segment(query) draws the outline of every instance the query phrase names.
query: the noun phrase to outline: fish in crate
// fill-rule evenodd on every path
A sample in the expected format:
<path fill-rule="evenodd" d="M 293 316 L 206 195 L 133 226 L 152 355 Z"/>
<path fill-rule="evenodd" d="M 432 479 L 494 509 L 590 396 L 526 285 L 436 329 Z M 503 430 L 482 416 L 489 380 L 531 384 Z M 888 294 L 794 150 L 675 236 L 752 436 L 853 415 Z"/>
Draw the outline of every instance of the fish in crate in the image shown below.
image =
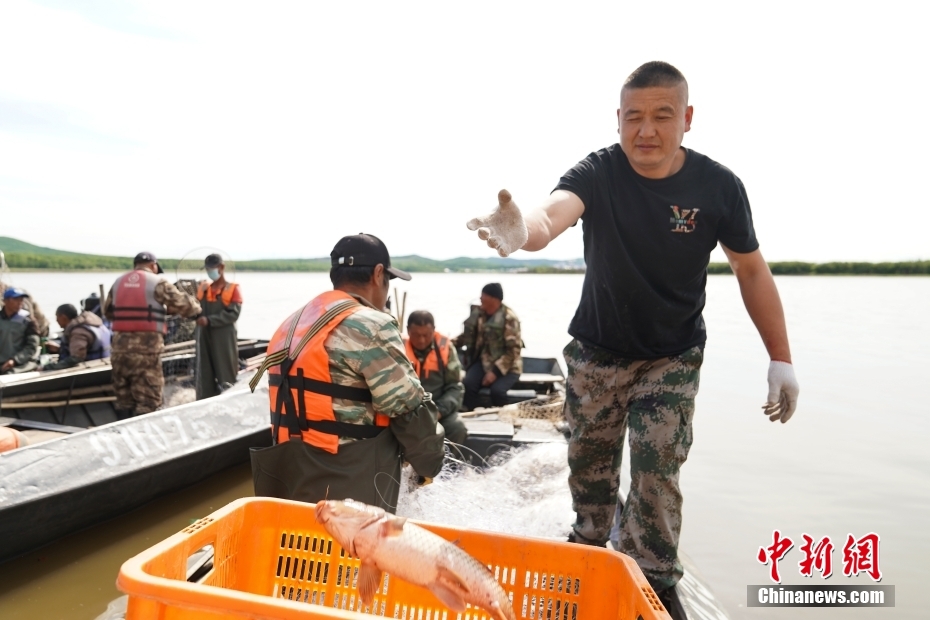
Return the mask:
<path fill-rule="evenodd" d="M 461 613 L 470 604 L 486 611 L 496 620 L 515 620 L 511 602 L 489 569 L 457 546 L 401 517 L 390 514 L 380 508 L 351 500 L 340 501 L 322 500 L 315 507 L 317 520 L 336 541 L 350 554 L 359 559 L 358 588 L 361 599 L 366 605 L 370 605 L 379 586 L 384 572 L 411 583 L 428 589 L 450 609 Z"/>

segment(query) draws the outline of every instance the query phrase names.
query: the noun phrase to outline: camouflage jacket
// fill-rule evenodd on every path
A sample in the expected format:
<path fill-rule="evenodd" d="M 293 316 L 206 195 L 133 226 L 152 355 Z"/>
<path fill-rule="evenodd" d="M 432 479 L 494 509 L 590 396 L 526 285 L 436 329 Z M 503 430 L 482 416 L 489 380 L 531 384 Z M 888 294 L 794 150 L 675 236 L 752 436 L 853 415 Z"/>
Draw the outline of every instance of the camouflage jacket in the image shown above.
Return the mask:
<path fill-rule="evenodd" d="M 462 405 L 465 391 L 462 381 L 462 367 L 455 349 L 451 342 L 447 340 L 448 356 L 448 363 L 443 365 L 442 372 L 421 372 L 419 377 L 423 387 L 432 397 L 442 416 L 447 416 L 457 412 Z M 414 355 L 418 358 L 421 368 L 424 367 L 427 357 L 431 355 L 438 356 L 437 343 L 435 338 L 429 348 L 423 352 L 412 348 Z"/>
<path fill-rule="evenodd" d="M 333 413 L 337 421 L 361 424 L 374 424 L 375 412 L 390 416 L 390 429 L 400 444 L 403 456 L 421 476 L 433 477 L 441 470 L 444 459 L 443 433 L 437 424 L 438 412 L 430 394 L 424 390 L 408 358 L 397 322 L 392 316 L 374 308 L 365 298 L 352 294 L 364 307 L 345 318 L 328 336 L 324 342 L 324 348 L 328 354 L 331 379 L 334 384 L 368 389 L 372 395 L 372 404 L 333 398 Z M 340 438 L 340 443 L 355 441 L 348 438 Z"/>
<path fill-rule="evenodd" d="M 480 361 L 485 372 L 491 372 L 496 368 L 501 375 L 522 372 L 522 363 L 521 350 L 523 346 L 519 319 L 513 310 L 502 304 L 498 311 L 489 317 L 476 306 L 472 306 L 471 314 L 465 322 L 465 330 L 455 340 L 456 346 L 468 348 L 468 365 Z"/>
<path fill-rule="evenodd" d="M 370 390 L 372 394 L 372 404 L 339 399 L 332 400 L 337 421 L 374 424 L 375 411 L 393 418 L 417 409 L 425 399 L 431 399 L 422 386 L 408 358 L 397 322 L 391 315 L 378 310 L 362 297 L 353 295 L 364 307 L 345 318 L 329 335 L 323 345 L 329 355 L 329 367 L 332 383 Z"/>

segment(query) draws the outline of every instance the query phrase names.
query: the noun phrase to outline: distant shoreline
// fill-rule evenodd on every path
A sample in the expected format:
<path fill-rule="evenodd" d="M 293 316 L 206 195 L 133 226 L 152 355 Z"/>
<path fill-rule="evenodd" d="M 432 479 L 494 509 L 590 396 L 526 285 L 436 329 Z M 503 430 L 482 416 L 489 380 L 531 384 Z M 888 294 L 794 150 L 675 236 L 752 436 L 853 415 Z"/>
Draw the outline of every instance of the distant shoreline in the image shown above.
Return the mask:
<path fill-rule="evenodd" d="M 532 258 L 522 253 L 517 258 L 485 257 L 481 258 L 465 257 L 437 260 L 415 255 L 391 257 L 393 266 L 413 273 L 482 273 L 577 274 L 585 273 L 585 261 L 581 258 L 562 260 Z M 13 271 L 51 271 L 72 272 L 126 271 L 132 268 L 132 259 L 128 257 L 84 254 L 43 247 L 13 238 L 0 236 L 0 252 L 4 255 L 7 268 Z M 930 260 L 891 262 L 838 262 L 816 263 L 796 261 L 778 261 L 768 263 L 774 275 L 930 275 Z M 328 272 L 330 268 L 330 257 L 299 259 L 263 259 L 243 261 L 228 261 L 230 268 L 238 272 L 297 273 Z M 165 271 L 198 271 L 203 267 L 202 258 L 181 260 L 175 259 L 163 259 L 159 262 Z M 708 267 L 708 274 L 733 274 L 728 263 L 711 263 Z"/>
<path fill-rule="evenodd" d="M 930 261 L 884 262 L 880 263 L 848 262 L 813 263 L 792 261 L 768 263 L 773 275 L 790 275 L 794 276 L 821 275 L 847 276 L 852 275 L 914 276 L 930 276 Z M 45 271 L 94 273 L 99 272 L 125 271 L 131 268 L 131 260 L 103 257 L 103 262 L 90 257 L 78 259 L 54 256 L 28 257 L 32 260 L 18 260 L 17 254 L 6 254 L 7 269 L 12 272 Z M 534 275 L 543 274 L 584 274 L 585 269 L 548 266 L 481 268 L 418 268 L 414 265 L 407 265 L 401 260 L 394 260 L 395 266 L 416 273 L 447 273 L 451 274 L 474 273 L 498 274 L 505 273 Z M 237 272 L 273 273 L 327 273 L 330 267 L 318 260 L 307 260 L 245 261 L 230 264 Z M 203 264 L 198 261 L 185 261 L 181 266 L 176 259 L 166 259 L 159 262 L 166 271 L 199 271 Z M 708 275 L 733 275 L 728 263 L 709 263 Z M 250 265 L 254 263 L 267 263 L 263 265 Z"/>

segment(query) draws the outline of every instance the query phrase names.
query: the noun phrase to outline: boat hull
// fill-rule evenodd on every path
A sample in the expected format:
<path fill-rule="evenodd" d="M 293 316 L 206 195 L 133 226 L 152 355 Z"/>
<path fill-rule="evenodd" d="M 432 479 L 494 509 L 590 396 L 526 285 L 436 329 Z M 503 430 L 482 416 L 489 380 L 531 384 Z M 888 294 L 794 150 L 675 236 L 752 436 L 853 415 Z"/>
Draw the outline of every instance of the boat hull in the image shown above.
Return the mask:
<path fill-rule="evenodd" d="M 261 388 L 254 394 L 238 389 L 216 397 L 93 428 L 0 455 L 0 561 L 8 560 L 68 534 L 136 508 L 155 498 L 194 484 L 224 469 L 248 460 L 250 447 L 270 446 L 266 391 Z"/>

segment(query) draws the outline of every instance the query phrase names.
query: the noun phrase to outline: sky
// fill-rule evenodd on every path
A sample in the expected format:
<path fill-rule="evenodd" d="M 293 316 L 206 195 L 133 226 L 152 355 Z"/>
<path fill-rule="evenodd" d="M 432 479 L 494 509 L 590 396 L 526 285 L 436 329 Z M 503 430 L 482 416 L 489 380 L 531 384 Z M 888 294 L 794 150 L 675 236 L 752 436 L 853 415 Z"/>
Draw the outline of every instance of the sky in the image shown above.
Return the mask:
<path fill-rule="evenodd" d="M 76 252 L 130 256 L 143 249 L 174 258 L 211 247 L 235 259 L 326 256 L 340 236 L 364 231 L 380 236 L 394 255 L 417 254 L 433 258 L 496 255 L 465 228 L 465 221 L 494 209 L 498 189 L 507 188 L 522 209 L 531 210 L 547 196 L 563 173 L 589 153 L 616 142 L 616 109 L 623 79 L 646 60 L 668 60 L 688 77 L 695 120 L 683 143 L 733 169 L 747 187 L 763 255 L 770 260 L 909 260 L 930 258 L 925 185 L 928 140 L 927 11 L 917 2 L 506 2 L 265 2 L 5 0 L 0 6 L 0 235 Z M 570 230 L 533 258 L 580 258 L 583 248 L 580 226 Z"/>

